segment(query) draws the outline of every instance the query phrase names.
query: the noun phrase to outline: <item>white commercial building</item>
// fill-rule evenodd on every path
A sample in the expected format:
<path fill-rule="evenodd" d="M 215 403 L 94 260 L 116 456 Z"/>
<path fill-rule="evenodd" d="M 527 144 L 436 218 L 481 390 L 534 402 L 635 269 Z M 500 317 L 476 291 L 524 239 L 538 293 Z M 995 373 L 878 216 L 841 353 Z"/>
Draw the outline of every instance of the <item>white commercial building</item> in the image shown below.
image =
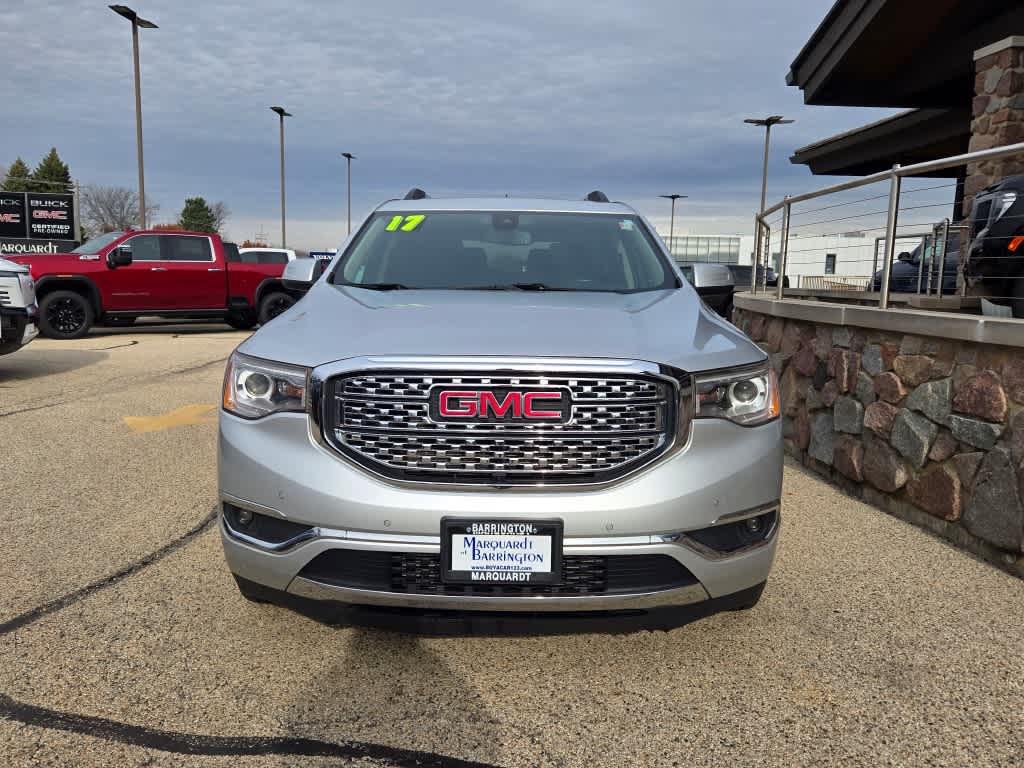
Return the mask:
<path fill-rule="evenodd" d="M 860 232 L 835 235 L 800 235 L 795 233 L 790 236 L 786 271 L 792 287 L 825 287 L 824 283 L 835 282 L 866 286 L 869 279 L 881 266 L 884 239 Z M 754 235 L 727 234 L 723 235 L 675 235 L 669 249 L 679 263 L 706 262 L 749 265 L 753 261 Z M 778 235 L 773 233 L 770 251 L 771 266 L 777 270 L 780 258 L 780 241 Z M 896 251 L 910 251 L 920 243 L 920 237 L 898 238 Z M 665 233 L 659 233 L 664 241 L 669 245 L 669 236 Z"/>

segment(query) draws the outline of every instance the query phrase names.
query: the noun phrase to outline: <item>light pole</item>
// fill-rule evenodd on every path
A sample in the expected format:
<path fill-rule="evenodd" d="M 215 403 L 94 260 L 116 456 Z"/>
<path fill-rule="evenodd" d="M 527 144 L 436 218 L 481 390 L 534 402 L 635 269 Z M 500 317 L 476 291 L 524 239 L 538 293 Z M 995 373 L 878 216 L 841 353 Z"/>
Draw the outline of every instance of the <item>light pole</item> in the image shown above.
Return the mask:
<path fill-rule="evenodd" d="M 672 254 L 674 243 L 674 225 L 676 201 L 679 199 L 687 198 L 687 195 L 675 194 L 670 194 L 666 195 L 660 195 L 660 197 L 671 200 L 670 236 L 669 241 L 669 248 L 670 254 Z"/>
<path fill-rule="evenodd" d="M 286 249 L 286 214 L 285 191 L 285 163 L 284 140 L 284 118 L 293 115 L 280 106 L 273 106 L 269 108 L 274 112 L 278 114 L 280 125 L 280 185 L 281 207 L 281 247 Z"/>
<path fill-rule="evenodd" d="M 780 115 L 773 115 L 762 119 L 749 118 L 744 120 L 744 123 L 765 127 L 765 134 L 764 153 L 760 205 L 758 213 L 765 211 L 770 137 L 771 127 L 775 125 L 790 124 L 794 122 L 793 120 L 785 119 Z"/>
<path fill-rule="evenodd" d="M 134 10 L 122 5 L 109 5 L 110 9 L 131 22 L 132 27 L 136 124 L 139 210 L 140 229 L 146 229 L 146 205 L 145 200 L 141 97 L 138 31 L 139 27 L 150 29 L 156 29 L 157 25 L 150 21 L 139 17 Z"/>
<path fill-rule="evenodd" d="M 351 196 L 352 190 L 351 178 L 352 160 L 357 158 L 352 153 L 344 152 L 340 155 L 347 159 L 347 230 L 350 235 L 351 231 Z"/>

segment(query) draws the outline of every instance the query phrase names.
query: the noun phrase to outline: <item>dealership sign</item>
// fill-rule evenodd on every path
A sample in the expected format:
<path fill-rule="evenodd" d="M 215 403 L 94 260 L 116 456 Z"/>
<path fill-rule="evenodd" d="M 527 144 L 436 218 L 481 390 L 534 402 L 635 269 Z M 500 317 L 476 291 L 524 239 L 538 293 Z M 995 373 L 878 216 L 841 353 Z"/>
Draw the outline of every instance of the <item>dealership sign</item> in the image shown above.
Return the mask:
<path fill-rule="evenodd" d="M 74 195 L 63 193 L 28 193 L 0 192 L 0 253 L 55 253 L 72 249 L 76 241 Z"/>

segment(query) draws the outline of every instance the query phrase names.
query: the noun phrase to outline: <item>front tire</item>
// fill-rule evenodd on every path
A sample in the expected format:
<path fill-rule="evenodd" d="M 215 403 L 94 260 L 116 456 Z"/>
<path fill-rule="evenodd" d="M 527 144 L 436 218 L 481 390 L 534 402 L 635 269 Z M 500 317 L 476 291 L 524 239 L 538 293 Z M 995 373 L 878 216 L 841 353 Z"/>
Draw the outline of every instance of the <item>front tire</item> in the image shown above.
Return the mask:
<path fill-rule="evenodd" d="M 295 304 L 295 299 L 287 293 L 276 291 L 267 294 L 261 301 L 260 304 L 258 320 L 261 325 L 265 324 L 288 309 Z"/>
<path fill-rule="evenodd" d="M 58 290 L 47 294 L 40 302 L 39 324 L 41 333 L 48 338 L 68 340 L 81 338 L 87 334 L 94 321 L 94 311 L 88 300 L 77 292 L 66 290 Z"/>
<path fill-rule="evenodd" d="M 228 325 L 237 330 L 248 330 L 252 328 L 256 325 L 257 321 L 256 313 L 251 311 L 243 312 L 232 312 L 227 315 L 225 321 Z"/>

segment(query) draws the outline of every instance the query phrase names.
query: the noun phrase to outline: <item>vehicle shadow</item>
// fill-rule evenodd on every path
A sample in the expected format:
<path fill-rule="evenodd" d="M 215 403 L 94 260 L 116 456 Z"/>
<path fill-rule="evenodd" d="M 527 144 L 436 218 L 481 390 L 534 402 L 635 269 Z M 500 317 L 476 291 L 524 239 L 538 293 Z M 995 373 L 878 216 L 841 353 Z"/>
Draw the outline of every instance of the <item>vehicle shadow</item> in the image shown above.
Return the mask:
<path fill-rule="evenodd" d="M 99 350 L 65 349 L 35 349 L 28 347 L 8 356 L 0 357 L 0 386 L 18 383 L 46 376 L 70 372 L 99 362 L 109 357 L 107 352 Z"/>
<path fill-rule="evenodd" d="M 306 599 L 280 593 L 271 598 L 273 603 L 301 614 L 322 624 L 412 636 L 433 637 L 532 637 L 566 635 L 576 635 L 581 633 L 624 634 L 646 631 L 668 631 L 681 627 L 730 607 L 721 601 L 708 601 L 688 606 L 661 608 L 643 611 L 554 613 L 550 612 L 523 613 L 438 611 L 341 605 Z"/>
<path fill-rule="evenodd" d="M 481 694 L 418 637 L 368 629 L 357 629 L 347 634 L 347 642 L 334 656 L 329 667 L 320 670 L 306 686 L 296 691 L 291 706 L 282 714 L 282 722 L 291 737 L 311 736 L 361 746 L 368 754 L 395 751 L 395 764 L 409 764 L 397 759 L 399 753 L 409 749 L 419 753 L 416 765 L 445 765 L 453 758 L 467 760 L 473 765 L 501 764 L 505 727 L 499 718 L 488 710 Z"/>
<path fill-rule="evenodd" d="M 207 321 L 188 322 L 178 321 L 155 321 L 150 323 L 136 323 L 129 326 L 94 326 L 89 333 L 88 338 L 118 337 L 128 335 L 182 335 L 232 333 L 240 332 L 225 324 Z"/>

